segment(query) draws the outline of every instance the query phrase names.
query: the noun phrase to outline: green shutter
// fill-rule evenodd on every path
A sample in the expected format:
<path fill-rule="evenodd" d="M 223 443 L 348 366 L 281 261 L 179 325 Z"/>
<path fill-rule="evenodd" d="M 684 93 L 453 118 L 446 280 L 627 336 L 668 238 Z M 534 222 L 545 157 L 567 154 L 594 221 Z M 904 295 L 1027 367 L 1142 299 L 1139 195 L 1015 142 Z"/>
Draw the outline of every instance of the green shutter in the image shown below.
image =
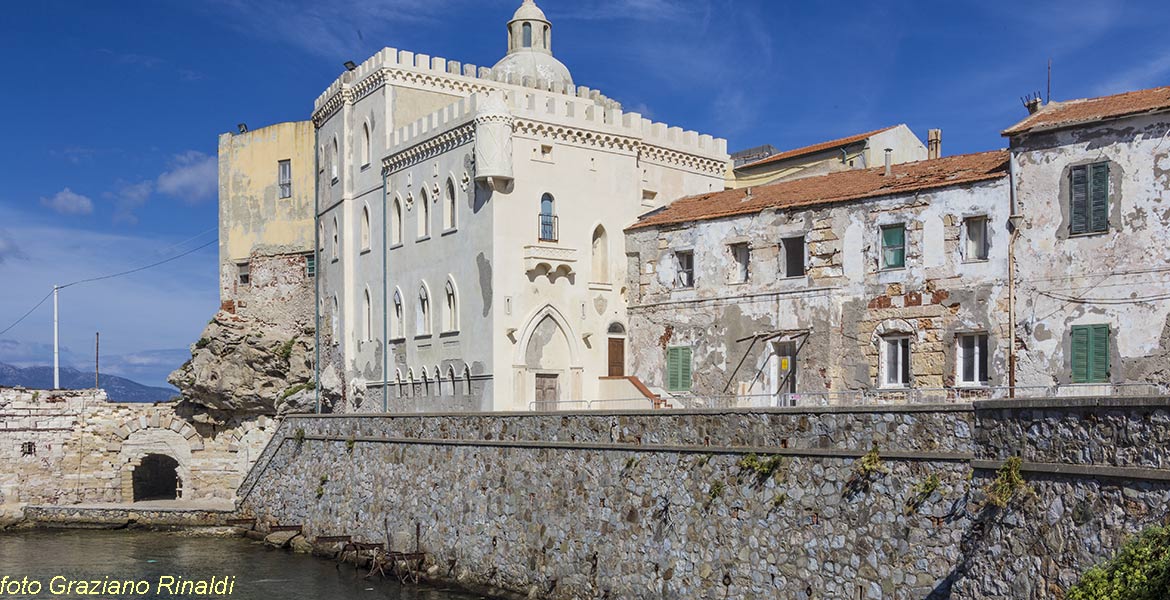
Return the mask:
<path fill-rule="evenodd" d="M 1071 370 L 1073 383 L 1086 383 L 1089 379 L 1089 358 L 1091 331 L 1089 327 L 1073 326 L 1071 334 Z"/>
<path fill-rule="evenodd" d="M 688 391 L 691 387 L 691 347 L 669 347 L 667 351 L 667 390 L 672 391 Z"/>
<path fill-rule="evenodd" d="M 680 348 L 680 372 L 679 391 L 689 391 L 691 388 L 692 377 L 691 364 L 691 347 Z"/>
<path fill-rule="evenodd" d="M 678 379 L 678 363 L 677 348 L 667 348 L 666 360 L 667 358 L 666 378 L 667 390 L 676 390 Z"/>
<path fill-rule="evenodd" d="M 1070 233 L 1075 234 L 1082 234 L 1087 232 L 1089 223 L 1088 180 L 1087 168 L 1083 166 L 1071 168 L 1070 179 Z"/>
<path fill-rule="evenodd" d="M 1109 345 L 1110 329 L 1108 325 L 1092 325 L 1091 331 L 1089 374 L 1091 382 L 1107 382 L 1109 378 Z"/>
<path fill-rule="evenodd" d="M 1109 169 L 1108 163 L 1091 164 L 1090 171 L 1089 228 L 1090 232 L 1104 232 L 1108 230 L 1108 191 Z"/>

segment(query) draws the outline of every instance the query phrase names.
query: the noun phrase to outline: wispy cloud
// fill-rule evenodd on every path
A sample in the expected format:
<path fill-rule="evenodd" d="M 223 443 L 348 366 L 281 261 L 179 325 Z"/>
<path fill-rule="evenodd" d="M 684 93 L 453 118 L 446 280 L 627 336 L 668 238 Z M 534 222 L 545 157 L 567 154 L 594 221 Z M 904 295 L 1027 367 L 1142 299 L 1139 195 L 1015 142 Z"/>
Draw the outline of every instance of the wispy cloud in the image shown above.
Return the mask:
<path fill-rule="evenodd" d="M 1150 60 L 1117 73 L 1110 79 L 1097 86 L 1094 93 L 1098 95 L 1107 95 L 1162 85 L 1165 85 L 1170 77 L 1170 50 L 1162 54 L 1153 56 Z"/>
<path fill-rule="evenodd" d="M 175 156 L 172 161 L 170 169 L 159 176 L 157 180 L 157 190 L 167 195 L 178 198 L 190 204 L 195 204 L 214 197 L 217 189 L 218 173 L 217 157 L 192 150 Z"/>
<path fill-rule="evenodd" d="M 10 232 L 5 229 L 0 229 L 0 264 L 4 264 L 7 260 L 14 259 L 26 259 L 27 257 L 18 245 Z"/>
<path fill-rule="evenodd" d="M 572 7 L 562 10 L 549 9 L 550 18 L 574 20 L 633 20 L 658 21 L 680 19 L 689 14 L 687 2 L 682 2 L 663 0 L 592 0 L 574 3 Z"/>
<path fill-rule="evenodd" d="M 50 197 L 42 197 L 40 201 L 42 205 L 61 215 L 73 216 L 93 214 L 93 203 L 91 199 L 86 196 L 74 192 L 68 187 Z"/>
<path fill-rule="evenodd" d="M 120 180 L 115 184 L 116 190 L 103 194 L 104 198 L 114 201 L 115 205 L 114 221 L 133 225 L 139 223 L 135 211 L 147 203 L 154 189 L 154 181 L 146 180 L 135 183 L 130 183 Z"/>

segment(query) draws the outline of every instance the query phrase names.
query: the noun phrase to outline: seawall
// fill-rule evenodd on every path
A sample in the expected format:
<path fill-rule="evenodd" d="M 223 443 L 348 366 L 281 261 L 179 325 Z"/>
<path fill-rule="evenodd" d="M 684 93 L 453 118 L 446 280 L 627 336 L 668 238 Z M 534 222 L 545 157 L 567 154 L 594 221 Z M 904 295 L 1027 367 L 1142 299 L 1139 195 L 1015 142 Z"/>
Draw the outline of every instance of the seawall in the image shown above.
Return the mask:
<path fill-rule="evenodd" d="M 387 543 L 390 550 L 414 550 L 416 525 L 419 545 L 441 577 L 546 598 L 1013 598 L 1056 598 L 1084 570 L 1119 547 L 1125 536 L 1163 519 L 1170 494 L 1170 402 L 1165 398 L 985 402 L 969 405 L 598 413 L 359 416 L 293 416 L 284 421 L 239 490 L 240 508 L 268 525 L 301 525 L 308 538 L 348 535 L 356 541 Z M 1013 493 L 1003 509 L 984 493 L 1006 459 L 1019 455 L 1027 487 Z"/>

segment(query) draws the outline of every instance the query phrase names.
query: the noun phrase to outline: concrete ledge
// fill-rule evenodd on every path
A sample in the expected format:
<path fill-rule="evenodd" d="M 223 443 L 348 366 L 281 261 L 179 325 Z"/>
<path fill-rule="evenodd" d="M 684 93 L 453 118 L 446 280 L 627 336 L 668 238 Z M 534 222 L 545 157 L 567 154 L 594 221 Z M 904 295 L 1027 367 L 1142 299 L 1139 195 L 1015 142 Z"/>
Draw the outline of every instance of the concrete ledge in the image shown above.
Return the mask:
<path fill-rule="evenodd" d="M 1058 397 L 1031 399 L 1006 399 L 974 401 L 974 408 L 976 412 L 992 410 L 1055 409 L 1129 408 L 1145 407 L 1154 408 L 1170 408 L 1170 397 L 1111 397 L 1089 396 L 1087 397 Z"/>
<path fill-rule="evenodd" d="M 1096 478 L 1104 478 L 1130 480 L 1159 481 L 1170 481 L 1170 470 L 1152 469 L 1132 467 L 1118 467 L 1102 465 L 1085 465 L 1053 463 L 1022 462 L 1021 471 L 1026 472 Z M 970 462 L 973 469 L 996 470 L 1002 467 L 1005 461 L 999 460 L 974 460 Z"/>
<path fill-rule="evenodd" d="M 614 416 L 658 416 L 662 417 L 700 415 L 743 415 L 748 416 L 758 414 L 845 414 L 896 413 L 954 413 L 971 412 L 975 410 L 971 403 L 952 403 L 948 404 L 853 405 L 810 407 L 744 408 L 643 409 L 633 410 L 562 411 L 462 412 L 404 413 L 388 413 L 318 414 L 308 413 L 287 415 L 286 419 L 333 419 L 356 418 L 360 419 L 385 418 L 484 417 L 505 417 Z"/>
<path fill-rule="evenodd" d="M 350 438 L 340 438 L 321 436 L 305 436 L 304 440 L 331 443 L 355 442 L 411 445 L 482 447 L 570 450 L 582 450 L 692 454 L 745 455 L 749 454 L 800 457 L 843 458 L 860 458 L 870 450 L 761 447 L 628 444 L 539 441 L 469 440 L 425 438 L 391 438 L 358 436 Z M 973 459 L 973 454 L 962 453 L 893 450 L 879 450 L 882 459 L 910 461 L 945 462 L 967 462 Z"/>

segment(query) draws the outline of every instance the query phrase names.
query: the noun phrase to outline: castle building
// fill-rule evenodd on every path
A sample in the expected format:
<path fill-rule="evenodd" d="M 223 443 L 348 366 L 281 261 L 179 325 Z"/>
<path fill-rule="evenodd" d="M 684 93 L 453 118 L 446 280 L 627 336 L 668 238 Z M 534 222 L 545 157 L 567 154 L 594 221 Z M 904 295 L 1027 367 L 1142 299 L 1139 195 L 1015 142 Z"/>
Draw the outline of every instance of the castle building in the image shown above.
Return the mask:
<path fill-rule="evenodd" d="M 626 346 L 627 259 L 622 228 L 674 198 L 723 189 L 729 159 L 725 141 L 645 119 L 595 91 L 575 85 L 569 70 L 553 54 L 553 26 L 533 0 L 525 0 L 507 25 L 507 55 L 490 69 L 388 48 L 345 73 L 317 99 L 312 117 L 317 142 L 318 372 L 323 408 L 335 411 L 520 410 L 533 408 L 652 405 L 652 394 L 630 378 Z"/>

